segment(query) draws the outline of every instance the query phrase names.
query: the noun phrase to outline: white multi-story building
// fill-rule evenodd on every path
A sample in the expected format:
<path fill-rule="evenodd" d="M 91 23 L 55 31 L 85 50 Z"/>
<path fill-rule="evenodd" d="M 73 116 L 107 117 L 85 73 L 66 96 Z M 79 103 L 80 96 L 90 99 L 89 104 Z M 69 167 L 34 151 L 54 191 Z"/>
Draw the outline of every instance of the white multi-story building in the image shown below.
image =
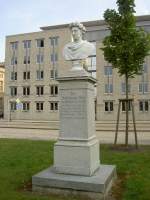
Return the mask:
<path fill-rule="evenodd" d="M 4 114 L 4 75 L 5 71 L 4 67 L 4 63 L 0 63 L 0 118 L 2 118 Z"/>
<path fill-rule="evenodd" d="M 11 119 L 44 120 L 58 120 L 59 104 L 59 100 L 58 96 L 59 90 L 59 86 L 57 80 L 57 76 L 63 75 L 70 67 L 70 63 L 64 60 L 62 53 L 64 45 L 70 41 L 71 37 L 71 33 L 68 27 L 68 24 L 63 24 L 61 25 L 42 27 L 40 32 L 29 33 L 9 36 L 6 37 L 6 45 L 5 72 L 6 76 L 5 81 L 5 119 L 9 118 L 11 111 Z M 103 20 L 96 21 L 83 22 L 87 30 L 85 37 L 88 41 L 93 42 L 96 46 L 96 51 L 94 55 L 88 59 L 89 66 L 88 67 L 89 72 L 97 79 L 95 104 L 96 120 L 115 120 L 117 115 L 118 99 L 125 97 L 125 82 L 123 77 L 119 77 L 116 69 L 114 70 L 110 64 L 105 61 L 101 47 L 103 38 L 110 33 L 107 26 Z M 134 100 L 136 120 L 150 120 L 150 58 L 146 57 L 143 66 L 142 74 L 129 81 L 130 89 L 130 97 L 135 99 Z M 150 30 L 150 16 L 139 16 L 137 19 L 137 26 L 142 27 L 149 32 Z M 16 110 L 16 99 L 19 99 L 23 104 L 23 108 Z M 124 117 L 125 105 L 122 103 L 122 120 Z"/>

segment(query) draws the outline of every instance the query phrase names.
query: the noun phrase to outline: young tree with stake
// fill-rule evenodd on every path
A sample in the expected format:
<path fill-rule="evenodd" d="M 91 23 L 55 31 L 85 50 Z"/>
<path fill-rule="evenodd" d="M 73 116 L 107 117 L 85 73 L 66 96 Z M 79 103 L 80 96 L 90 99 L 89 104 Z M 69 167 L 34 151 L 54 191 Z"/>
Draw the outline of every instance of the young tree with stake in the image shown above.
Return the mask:
<path fill-rule="evenodd" d="M 110 35 L 105 37 L 103 41 L 103 48 L 105 60 L 112 64 L 113 68 L 117 68 L 120 76 L 125 76 L 126 94 L 126 134 L 125 145 L 128 146 L 128 135 L 129 113 L 129 103 L 128 99 L 129 99 L 128 95 L 129 91 L 128 88 L 128 84 L 129 78 L 132 78 L 139 74 L 142 70 L 145 57 L 149 55 L 150 49 L 150 34 L 147 33 L 142 29 L 136 27 L 136 17 L 134 16 L 135 10 L 134 11 L 135 5 L 134 0 L 117 0 L 118 12 L 114 10 L 107 9 L 104 14 L 104 18 L 109 27 L 110 31 Z"/>

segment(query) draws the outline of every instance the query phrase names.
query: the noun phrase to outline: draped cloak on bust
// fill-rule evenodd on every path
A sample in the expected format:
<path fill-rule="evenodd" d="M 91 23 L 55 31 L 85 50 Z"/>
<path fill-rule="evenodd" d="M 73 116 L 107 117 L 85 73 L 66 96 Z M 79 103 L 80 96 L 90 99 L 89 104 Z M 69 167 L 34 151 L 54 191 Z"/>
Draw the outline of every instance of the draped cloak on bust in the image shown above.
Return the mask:
<path fill-rule="evenodd" d="M 85 59 L 89 56 L 93 55 L 95 52 L 95 46 L 91 43 L 88 42 L 84 40 L 77 42 L 71 42 L 65 45 L 63 52 L 63 54 L 65 58 L 65 60 L 71 61 L 76 60 L 81 60 Z"/>

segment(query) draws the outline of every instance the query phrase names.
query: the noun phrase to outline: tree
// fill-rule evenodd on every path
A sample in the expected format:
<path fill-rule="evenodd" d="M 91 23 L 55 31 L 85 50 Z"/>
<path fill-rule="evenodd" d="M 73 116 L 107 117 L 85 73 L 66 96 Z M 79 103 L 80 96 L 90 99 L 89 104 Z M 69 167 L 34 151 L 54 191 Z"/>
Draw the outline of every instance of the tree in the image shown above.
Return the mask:
<path fill-rule="evenodd" d="M 144 29 L 136 27 L 136 18 L 134 15 L 135 11 L 134 9 L 135 5 L 134 0 L 117 0 L 118 11 L 114 10 L 107 9 L 104 14 L 104 18 L 109 27 L 110 31 L 110 35 L 105 37 L 103 41 L 103 48 L 105 60 L 112 64 L 113 68 L 117 68 L 120 76 L 125 76 L 126 96 L 126 139 L 125 143 L 128 147 L 128 125 L 129 121 L 128 110 L 129 99 L 128 95 L 129 91 L 128 88 L 128 84 L 129 78 L 133 78 L 141 72 L 143 67 L 144 59 L 149 54 L 150 50 L 150 34 L 145 32 Z"/>

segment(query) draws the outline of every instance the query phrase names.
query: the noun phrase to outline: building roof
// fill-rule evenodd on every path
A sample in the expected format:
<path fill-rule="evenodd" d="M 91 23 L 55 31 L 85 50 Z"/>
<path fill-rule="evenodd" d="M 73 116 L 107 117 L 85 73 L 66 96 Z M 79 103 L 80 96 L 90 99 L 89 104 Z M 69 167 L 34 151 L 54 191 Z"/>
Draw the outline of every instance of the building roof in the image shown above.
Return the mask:
<path fill-rule="evenodd" d="M 105 21 L 106 20 L 94 20 L 96 21 L 91 21 L 81 22 L 85 27 L 96 26 L 100 26 L 107 25 Z M 55 25 L 49 26 L 40 27 L 41 30 L 49 30 L 56 29 L 67 28 L 69 24 L 68 23 L 66 24 Z M 141 16 L 136 16 L 137 20 L 137 22 L 146 21 L 150 21 L 150 15 L 143 15 Z"/>

